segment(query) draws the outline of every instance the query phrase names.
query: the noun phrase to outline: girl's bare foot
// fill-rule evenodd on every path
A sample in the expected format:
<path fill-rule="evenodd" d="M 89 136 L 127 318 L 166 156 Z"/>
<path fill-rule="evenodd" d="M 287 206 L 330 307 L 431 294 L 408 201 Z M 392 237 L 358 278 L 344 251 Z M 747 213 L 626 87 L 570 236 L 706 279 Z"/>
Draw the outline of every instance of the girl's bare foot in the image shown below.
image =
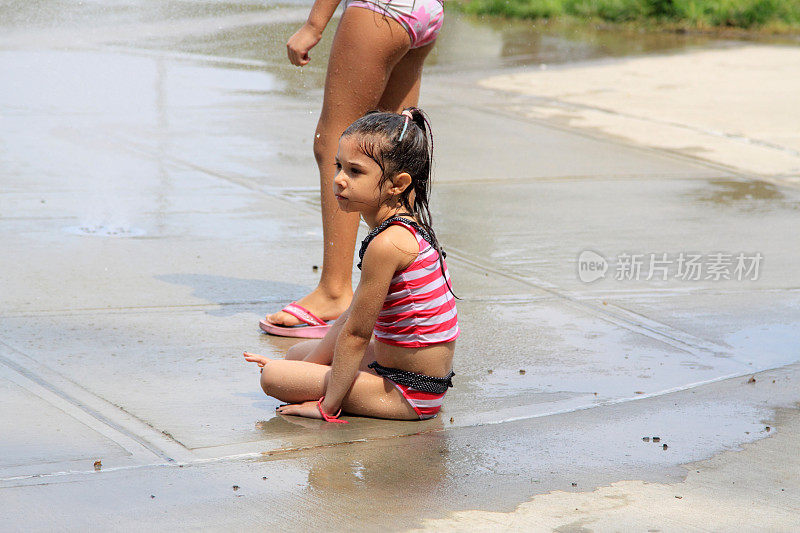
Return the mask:
<path fill-rule="evenodd" d="M 264 356 L 257 354 L 253 354 L 245 351 L 243 354 L 246 361 L 255 363 L 262 368 L 268 363 L 272 360 Z"/>
<path fill-rule="evenodd" d="M 296 302 L 300 306 L 306 309 L 324 321 L 334 320 L 338 318 L 342 313 L 346 311 L 352 299 L 352 292 L 348 290 L 344 296 L 336 297 L 331 296 L 318 287 L 318 288 Z M 266 320 L 276 325 L 289 326 L 294 326 L 302 323 L 297 317 L 282 311 L 266 316 Z"/>
<path fill-rule="evenodd" d="M 276 414 L 279 415 L 282 420 L 288 423 L 302 427 L 308 429 L 314 429 L 316 430 L 320 428 L 320 420 L 316 419 L 306 418 L 298 416 L 292 416 L 284 415 L 276 410 Z"/>

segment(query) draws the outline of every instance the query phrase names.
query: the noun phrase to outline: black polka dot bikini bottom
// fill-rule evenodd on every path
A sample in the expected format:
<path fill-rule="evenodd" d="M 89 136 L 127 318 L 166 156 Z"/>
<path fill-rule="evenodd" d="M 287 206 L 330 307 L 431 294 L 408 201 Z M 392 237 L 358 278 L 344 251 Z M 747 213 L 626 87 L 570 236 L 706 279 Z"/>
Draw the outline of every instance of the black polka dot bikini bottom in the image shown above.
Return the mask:
<path fill-rule="evenodd" d="M 442 405 L 444 396 L 448 389 L 453 386 L 451 378 L 456 374 L 451 371 L 444 377 L 434 377 L 398 369 L 385 367 L 374 361 L 367 366 L 374 370 L 378 375 L 391 382 L 398 389 L 421 419 L 432 418 L 438 413 Z"/>

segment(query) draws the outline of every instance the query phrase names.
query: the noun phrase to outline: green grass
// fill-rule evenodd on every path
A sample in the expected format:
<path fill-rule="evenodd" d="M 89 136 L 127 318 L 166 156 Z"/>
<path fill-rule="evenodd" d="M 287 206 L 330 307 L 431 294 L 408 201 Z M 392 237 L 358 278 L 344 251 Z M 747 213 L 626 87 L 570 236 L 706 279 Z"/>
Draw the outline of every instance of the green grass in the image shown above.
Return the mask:
<path fill-rule="evenodd" d="M 514 18 L 547 19 L 563 17 L 601 20 L 615 23 L 640 22 L 655 22 L 699 29 L 721 27 L 752 29 L 772 29 L 778 31 L 800 30 L 800 0 L 457 0 L 453 2 L 459 10 L 469 14 L 506 16 Z"/>

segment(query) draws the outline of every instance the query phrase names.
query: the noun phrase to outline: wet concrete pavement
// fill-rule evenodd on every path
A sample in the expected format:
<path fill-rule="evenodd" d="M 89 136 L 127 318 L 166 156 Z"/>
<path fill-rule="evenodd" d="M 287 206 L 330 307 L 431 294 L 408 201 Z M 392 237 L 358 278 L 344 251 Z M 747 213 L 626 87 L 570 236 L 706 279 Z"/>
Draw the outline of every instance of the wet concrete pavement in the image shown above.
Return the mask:
<path fill-rule="evenodd" d="M 0 327 L 0 525 L 5 529 L 230 527 L 345 528 L 353 522 L 402 530 L 467 509 L 508 513 L 534 496 L 556 490 L 587 491 L 625 479 L 679 484 L 687 472 L 682 466 L 766 437 L 775 410 L 797 402 L 800 306 L 795 229 L 800 193 L 789 180 L 765 182 L 767 176 L 520 113 L 535 97 L 483 87 L 477 81 L 542 57 L 588 59 L 603 55 L 603 48 L 543 32 L 539 46 L 520 52 L 520 33 L 453 17 L 425 77 L 421 104 L 431 115 L 437 150 L 434 219 L 454 278 L 463 330 L 456 355 L 456 382 L 441 418 L 420 423 L 355 419 L 345 428 L 273 416 L 275 402 L 257 389 L 257 373 L 239 357 L 243 349 L 280 356 L 294 341 L 259 335 L 256 322 L 263 314 L 305 294 L 317 279 L 321 256 L 317 177 L 310 146 L 319 106 L 326 40 L 310 69 L 292 69 L 277 52 L 260 59 L 257 46 L 284 42 L 307 8 L 300 3 L 270 10 L 214 4 L 191 10 L 181 3 L 162 13 L 103 10 L 103 23 L 87 29 L 100 15 L 73 16 L 54 35 L 47 19 L 19 18 L 0 41 L 0 111 L 2 261 Z M 672 268 L 667 279 L 615 279 L 621 254 L 676 254 L 761 253 L 758 279 L 681 279 Z M 577 258 L 592 249 L 609 262 L 605 279 L 581 282 Z M 473 26 L 483 38 L 477 60 L 467 69 L 462 44 Z M 641 440 L 659 434 L 668 449 Z M 604 55 L 647 52 L 632 47 Z"/>

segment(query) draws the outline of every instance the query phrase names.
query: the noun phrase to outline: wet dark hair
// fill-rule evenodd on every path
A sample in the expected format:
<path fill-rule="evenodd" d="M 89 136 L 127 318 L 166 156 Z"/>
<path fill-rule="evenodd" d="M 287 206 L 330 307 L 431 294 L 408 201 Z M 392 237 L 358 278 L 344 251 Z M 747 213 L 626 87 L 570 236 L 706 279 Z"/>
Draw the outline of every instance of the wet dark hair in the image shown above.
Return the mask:
<path fill-rule="evenodd" d="M 433 136 L 428 119 L 421 109 L 414 107 L 403 109 L 403 113 L 410 113 L 411 117 L 406 125 L 407 115 L 377 111 L 371 111 L 351 124 L 343 133 L 341 137 L 351 136 L 356 138 L 359 149 L 378 164 L 382 172 L 378 188 L 402 172 L 408 173 L 411 177 L 411 184 L 400 194 L 400 200 L 403 207 L 419 221 L 419 225 L 427 232 L 430 239 L 430 245 L 438 252 L 441 272 L 445 274 L 443 259 L 446 255 L 439 243 L 432 226 L 432 218 L 429 208 L 429 201 L 432 179 L 433 153 Z M 449 282 L 446 282 L 449 290 L 455 296 Z M 414 194 L 413 204 L 410 199 L 412 190 Z"/>

